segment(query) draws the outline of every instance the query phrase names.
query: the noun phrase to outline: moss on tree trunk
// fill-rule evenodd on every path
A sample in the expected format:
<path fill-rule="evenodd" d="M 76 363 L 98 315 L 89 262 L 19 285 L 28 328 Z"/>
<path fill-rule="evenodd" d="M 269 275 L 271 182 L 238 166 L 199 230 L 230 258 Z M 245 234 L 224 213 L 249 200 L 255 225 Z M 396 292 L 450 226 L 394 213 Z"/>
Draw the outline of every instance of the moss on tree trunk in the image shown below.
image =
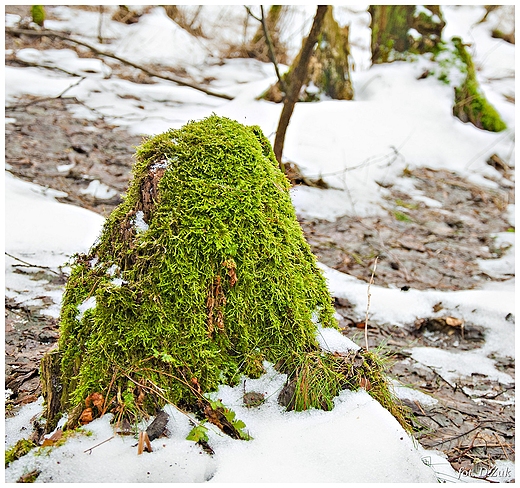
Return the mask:
<path fill-rule="evenodd" d="M 445 25 L 439 6 L 391 5 L 370 5 L 369 10 L 371 21 L 372 36 L 371 40 L 372 60 L 374 64 L 408 59 L 411 54 L 419 54 L 436 51 L 441 39 L 442 30 Z"/>
<path fill-rule="evenodd" d="M 481 129 L 495 132 L 499 132 L 506 129 L 506 125 L 496 110 L 488 101 L 483 94 L 477 79 L 473 61 L 465 46 L 460 38 L 453 38 L 452 42 L 455 49 L 455 53 L 462 63 L 462 68 L 466 75 L 461 84 L 454 89 L 455 93 L 455 97 L 453 109 L 453 114 L 464 122 L 469 122 Z"/>

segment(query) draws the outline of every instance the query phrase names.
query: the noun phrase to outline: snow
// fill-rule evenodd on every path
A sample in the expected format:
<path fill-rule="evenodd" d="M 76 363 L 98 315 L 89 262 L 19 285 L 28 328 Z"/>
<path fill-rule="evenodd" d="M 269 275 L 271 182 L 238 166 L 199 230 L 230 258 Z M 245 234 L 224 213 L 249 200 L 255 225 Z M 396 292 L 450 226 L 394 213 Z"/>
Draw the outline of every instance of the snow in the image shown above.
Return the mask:
<path fill-rule="evenodd" d="M 147 223 L 146 223 L 144 219 L 144 215 L 143 211 L 138 211 L 136 214 L 135 218 L 135 222 L 134 224 L 136 228 L 138 233 L 146 231 L 149 227 Z"/>
<path fill-rule="evenodd" d="M 117 191 L 111 188 L 98 180 L 94 180 L 89 183 L 87 188 L 80 191 L 83 195 L 90 195 L 98 199 L 109 199 L 117 195 Z M 70 165 L 67 165 L 66 168 L 70 170 Z"/>
<path fill-rule="evenodd" d="M 431 200 L 399 178 L 404 169 L 424 166 L 455 171 L 475 183 L 492 187 L 502 176 L 485 162 L 495 152 L 514 167 L 515 107 L 503 95 L 514 95 L 515 46 L 490 37 L 491 28 L 501 20 L 493 13 L 488 22 L 477 24 L 485 10 L 475 6 L 444 6 L 446 40 L 456 35 L 470 43 L 482 88 L 509 127 L 498 135 L 477 129 L 451 116 L 452 88 L 431 78 L 417 80 L 432 64 L 425 58 L 413 64 L 400 62 L 370 67 L 368 14 L 363 6 L 336 6 L 335 14 L 342 25 L 350 25 L 354 71 L 352 75 L 355 100 L 297 104 L 286 136 L 284 155 L 310 178 L 323 178 L 332 188 L 325 190 L 300 186 L 290 191 L 298 216 L 333 221 L 343 215 L 380 215 L 386 190 L 378 183 L 399 185 L 416 200 L 441 209 L 443 201 Z M 87 425 L 92 436 L 78 435 L 41 457 L 31 453 L 5 469 L 7 483 L 34 469 L 41 470 L 38 482 L 396 482 L 475 481 L 468 473 L 455 473 L 443 454 L 417 446 L 387 411 L 365 392 L 341 392 L 332 411 L 284 412 L 275 399 L 286 378 L 267 364 L 267 373 L 257 380 L 245 379 L 235 388 L 223 387 L 215 394 L 243 420 L 254 439 L 248 442 L 233 440 L 212 429 L 209 434 L 216 455 L 210 457 L 185 438 L 191 428 L 188 417 L 169 406 L 171 436 L 152 441 L 154 452 L 136 456 L 135 438 L 117 436 L 96 448 L 92 447 L 114 436 L 108 415 Z M 198 15 L 209 38 L 195 39 L 166 17 L 162 8 L 150 8 L 137 24 L 126 25 L 109 20 L 115 6 L 105 6 L 101 27 L 105 43 L 98 44 L 99 12 L 53 7 L 58 20 L 46 20 L 46 28 L 71 32 L 100 49 L 109 50 L 136 63 L 154 62 L 185 69 L 194 79 L 215 78 L 210 89 L 233 96 L 231 102 L 156 78 L 154 84 L 137 84 L 114 76 L 111 61 L 79 57 L 73 50 L 18 50 L 18 59 L 65 71 L 28 67 L 5 67 L 5 102 L 11 106 L 19 96 L 55 97 L 64 92 L 84 103 L 71 109 L 76 117 L 88 120 L 103 116 L 106 121 L 136 134 L 153 135 L 214 113 L 251 125 L 258 125 L 273 142 L 281 106 L 256 99 L 276 79 L 272 65 L 249 59 L 220 59 L 218 50 L 244 35 L 244 7 L 231 5 L 225 7 L 204 6 Z M 503 279 L 476 290 L 449 292 L 390 289 L 371 285 L 370 321 L 406 325 L 421 317 L 432 316 L 432 306 L 442 301 L 442 312 L 485 328 L 485 344 L 476 350 L 452 352 L 429 347 L 410 347 L 410 356 L 454 385 L 460 377 L 478 374 L 507 386 L 515 380 L 497 368 L 493 357 L 515 356 L 514 324 L 506 318 L 515 312 L 515 233 L 497 233 L 494 245 L 503 250 L 502 258 L 477 262 L 485 273 Z M 29 279 L 42 266 L 57 272 L 74 253 L 86 252 L 100 234 L 103 218 L 97 214 L 56 201 L 64 194 L 16 179 L 7 171 L 5 175 L 5 295 L 27 303 L 41 303 L 42 293 L 54 303 L 42 312 L 58 318 L 62 291 L 48 286 L 48 280 Z M 367 309 L 367 283 L 320 264 L 333 296 L 348 299 L 361 321 Z M 316 7 L 303 5 L 296 7 L 282 34 L 293 54 L 298 50 Z M 6 448 L 30 433 L 31 418 L 41 413 L 41 398 L 5 421 Z M 317 337 L 324 350 L 343 352 L 359 347 L 336 331 L 319 327 Z M 422 393 L 394 383 L 397 396 L 428 405 L 433 399 Z M 259 407 L 248 409 L 240 401 L 244 390 L 265 392 L 267 401 Z M 100 198 L 110 198 L 116 192 L 95 179 L 84 192 Z M 514 463 L 500 462 L 496 468 L 509 474 L 497 479 L 514 479 Z M 15 272 L 19 263 L 13 256 L 34 265 L 26 274 Z M 146 231 L 143 215 L 136 215 L 136 229 Z M 14 26 L 19 17 L 6 14 L 6 26 Z M 515 221 L 515 205 L 507 207 L 512 227 Z M 80 314 L 96 303 L 88 300 L 78 308 Z M 197 15 L 196 6 L 184 6 L 191 15 Z M 258 26 L 249 22 L 246 32 L 253 33 Z M 112 283 L 119 287 L 123 280 L 115 275 Z M 71 165 L 60 165 L 57 171 L 67 171 Z"/>

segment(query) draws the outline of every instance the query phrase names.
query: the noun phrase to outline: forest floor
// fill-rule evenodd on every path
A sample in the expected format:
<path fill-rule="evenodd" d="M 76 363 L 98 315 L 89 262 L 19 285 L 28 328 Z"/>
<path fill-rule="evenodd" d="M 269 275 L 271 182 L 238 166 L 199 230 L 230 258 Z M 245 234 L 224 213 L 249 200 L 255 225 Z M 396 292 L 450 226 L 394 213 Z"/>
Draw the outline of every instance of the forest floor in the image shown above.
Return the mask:
<path fill-rule="evenodd" d="M 514 202 L 514 182 L 497 190 L 480 187 L 451 172 L 421 168 L 405 173 L 427 197 L 443 202 L 442 210 L 421 205 L 397 188 L 388 187 L 387 215 L 374 217 L 341 217 L 334 222 L 299 219 L 306 237 L 321 263 L 369 282 L 375 258 L 379 257 L 376 285 L 399 287 L 404 294 L 409 289 L 463 290 L 476 288 L 488 282 L 503 279 L 487 275 L 479 267 L 475 259 L 492 259 L 500 257 L 506 249 L 495 246 L 491 234 L 509 229 L 505 211 L 507 204 Z M 415 436 L 424 447 L 444 451 L 455 469 L 471 469 L 477 461 L 484 467 L 492 467 L 497 459 L 514 459 L 514 384 L 507 386 L 496 384 L 479 375 L 461 379 L 456 385 L 447 383 L 436 371 L 413 360 L 407 349 L 421 345 L 455 351 L 479 348 L 485 339 L 484 328 L 470 324 L 450 324 L 443 319 L 422 317 L 404 327 L 381 323 L 369 323 L 369 347 L 380 347 L 390 358 L 389 375 L 401 382 L 429 395 L 438 401 L 430 406 L 408 402 L 415 415 Z M 6 109 L 6 117 L 16 119 L 6 124 L 6 162 L 8 171 L 20 179 L 65 192 L 58 200 L 89 209 L 106 217 L 121 200 L 119 195 L 127 190 L 135 149 L 143 140 L 101 120 L 87 121 L 72 117 L 67 107 L 80 102 L 71 98 L 40 99 L 35 97 L 24 97 Z M 15 412 L 20 405 L 36 400 L 41 392 L 38 373 L 39 362 L 43 354 L 54 346 L 58 337 L 58 320 L 40 313 L 41 307 L 27 305 L 8 298 L 5 307 L 6 387 L 12 392 L 6 401 L 8 412 Z M 362 325 L 347 300 L 335 298 L 335 306 L 342 318 L 339 324 L 344 334 L 359 342 L 363 333 Z M 32 279 L 46 279 L 48 291 L 62 288 L 67 278 L 44 268 L 29 274 Z M 85 191 L 93 180 L 98 180 L 119 193 L 109 199 L 100 199 Z M 514 378 L 514 358 L 494 358 L 500 368 Z M 20 261 L 16 272 L 27 273 L 26 264 Z"/>

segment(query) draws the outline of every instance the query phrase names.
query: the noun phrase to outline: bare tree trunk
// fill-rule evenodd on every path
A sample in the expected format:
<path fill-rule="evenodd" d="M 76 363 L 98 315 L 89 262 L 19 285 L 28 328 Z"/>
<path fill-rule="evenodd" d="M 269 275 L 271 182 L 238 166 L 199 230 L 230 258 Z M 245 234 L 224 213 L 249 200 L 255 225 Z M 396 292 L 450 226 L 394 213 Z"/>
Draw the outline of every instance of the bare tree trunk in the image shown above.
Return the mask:
<path fill-rule="evenodd" d="M 320 5 L 317 9 L 309 35 L 304 41 L 300 52 L 298 56 L 298 60 L 291 74 L 288 85 L 288 90 L 284 98 L 282 111 L 281 113 L 274 144 L 274 154 L 283 172 L 285 167 L 282 162 L 282 156 L 285 137 L 288 125 L 298 99 L 300 91 L 306 76 L 309 62 L 323 24 L 324 19 L 329 7 Z"/>

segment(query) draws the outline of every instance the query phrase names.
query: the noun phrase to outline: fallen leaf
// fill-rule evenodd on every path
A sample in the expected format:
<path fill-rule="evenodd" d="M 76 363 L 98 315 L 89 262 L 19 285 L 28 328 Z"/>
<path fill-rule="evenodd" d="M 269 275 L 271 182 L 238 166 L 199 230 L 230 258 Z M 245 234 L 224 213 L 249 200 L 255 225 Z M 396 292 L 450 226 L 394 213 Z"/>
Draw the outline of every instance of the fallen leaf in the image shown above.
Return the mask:
<path fill-rule="evenodd" d="M 445 318 L 446 324 L 453 327 L 462 327 L 463 323 L 464 323 L 463 320 L 448 316 L 448 317 Z"/>
<path fill-rule="evenodd" d="M 63 432 L 60 428 L 56 432 L 49 437 L 44 440 L 42 444 L 42 447 L 53 446 L 62 438 Z"/>
<path fill-rule="evenodd" d="M 92 408 L 86 408 L 81 414 L 79 420 L 80 424 L 84 425 L 90 423 L 94 419 L 93 414 Z"/>

